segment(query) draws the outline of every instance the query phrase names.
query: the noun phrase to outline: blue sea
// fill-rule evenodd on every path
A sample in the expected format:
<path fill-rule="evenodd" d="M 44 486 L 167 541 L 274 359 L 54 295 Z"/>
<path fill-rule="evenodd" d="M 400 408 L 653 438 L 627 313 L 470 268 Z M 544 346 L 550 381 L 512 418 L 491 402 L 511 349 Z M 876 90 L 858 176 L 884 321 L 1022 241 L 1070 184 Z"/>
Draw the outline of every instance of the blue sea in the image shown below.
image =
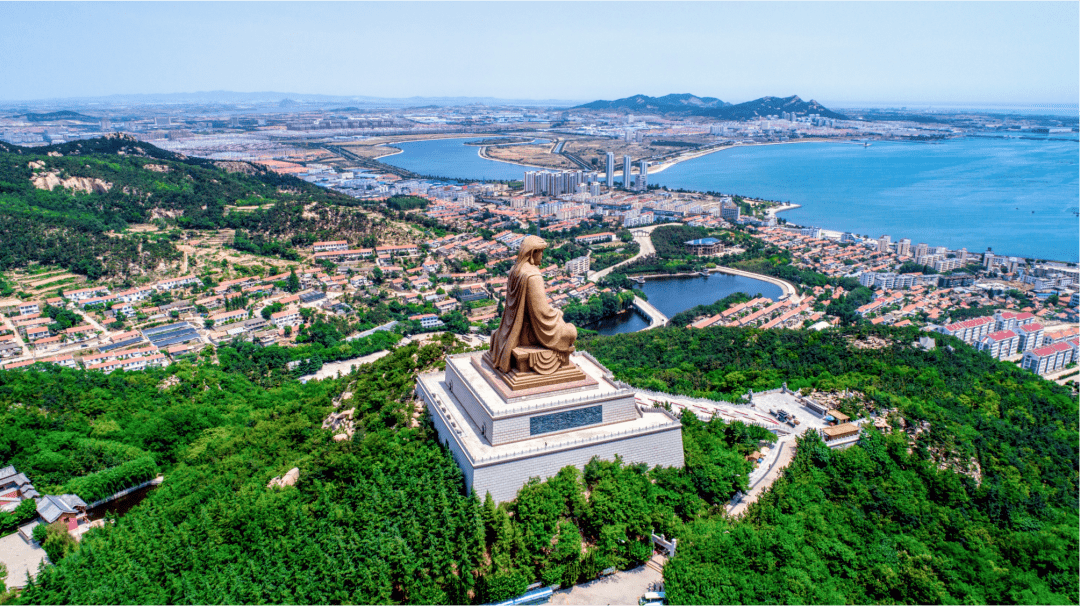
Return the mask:
<path fill-rule="evenodd" d="M 935 143 L 875 142 L 869 147 L 842 143 L 809 143 L 737 147 L 687 161 L 649 177 L 651 182 L 674 188 L 731 193 L 801 204 L 800 208 L 779 215 L 794 223 L 877 237 L 884 234 L 926 244 L 982 252 L 989 246 L 998 254 L 1080 262 L 1080 146 L 1074 138 L 1040 139 L 968 137 Z M 463 138 L 398 144 L 405 151 L 382 161 L 423 174 L 466 179 L 521 179 L 526 168 L 479 158 L 476 147 L 463 145 Z"/>

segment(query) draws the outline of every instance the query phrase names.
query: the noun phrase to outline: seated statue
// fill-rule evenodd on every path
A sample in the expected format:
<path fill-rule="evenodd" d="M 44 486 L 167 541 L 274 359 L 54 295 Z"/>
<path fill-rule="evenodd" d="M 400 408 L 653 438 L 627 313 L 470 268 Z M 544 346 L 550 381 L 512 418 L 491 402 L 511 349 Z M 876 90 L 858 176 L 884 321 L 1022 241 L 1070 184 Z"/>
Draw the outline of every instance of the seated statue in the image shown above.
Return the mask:
<path fill-rule="evenodd" d="M 527 236 L 521 244 L 515 265 L 509 273 L 504 310 L 499 329 L 491 336 L 489 361 L 497 369 L 508 374 L 512 368 L 520 372 L 535 372 L 546 376 L 569 364 L 569 356 L 574 350 L 578 330 L 573 325 L 564 321 L 562 312 L 551 306 L 546 295 L 543 278 L 538 267 L 547 243 L 538 236 Z"/>

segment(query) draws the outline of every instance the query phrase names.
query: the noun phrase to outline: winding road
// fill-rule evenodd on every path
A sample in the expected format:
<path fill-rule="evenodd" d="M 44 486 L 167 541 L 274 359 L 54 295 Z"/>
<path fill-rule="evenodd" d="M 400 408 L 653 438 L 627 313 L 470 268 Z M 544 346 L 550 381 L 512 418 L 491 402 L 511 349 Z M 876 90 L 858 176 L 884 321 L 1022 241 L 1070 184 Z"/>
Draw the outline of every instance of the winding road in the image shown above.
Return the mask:
<path fill-rule="evenodd" d="M 646 255 L 650 255 L 655 253 L 655 248 L 652 243 L 651 238 L 651 234 L 653 230 L 662 225 L 681 225 L 681 223 L 666 223 L 637 228 L 633 230 L 635 242 L 639 243 L 639 253 L 632 257 L 605 269 L 589 273 L 587 279 L 591 281 L 595 282 L 605 277 L 617 268 L 630 263 Z"/>

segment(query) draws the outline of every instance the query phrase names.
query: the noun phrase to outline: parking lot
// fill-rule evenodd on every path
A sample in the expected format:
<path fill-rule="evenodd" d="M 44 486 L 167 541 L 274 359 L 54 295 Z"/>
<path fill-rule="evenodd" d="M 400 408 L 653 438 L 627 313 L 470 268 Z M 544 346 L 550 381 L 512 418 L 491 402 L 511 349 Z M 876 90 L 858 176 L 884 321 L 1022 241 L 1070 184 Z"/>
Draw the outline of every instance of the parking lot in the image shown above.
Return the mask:
<path fill-rule="evenodd" d="M 8 574 L 4 584 L 10 588 L 21 588 L 27 584 L 27 573 L 35 577 L 39 564 L 46 559 L 45 550 L 33 543 L 27 543 L 17 532 L 0 539 L 0 561 L 6 566 Z"/>

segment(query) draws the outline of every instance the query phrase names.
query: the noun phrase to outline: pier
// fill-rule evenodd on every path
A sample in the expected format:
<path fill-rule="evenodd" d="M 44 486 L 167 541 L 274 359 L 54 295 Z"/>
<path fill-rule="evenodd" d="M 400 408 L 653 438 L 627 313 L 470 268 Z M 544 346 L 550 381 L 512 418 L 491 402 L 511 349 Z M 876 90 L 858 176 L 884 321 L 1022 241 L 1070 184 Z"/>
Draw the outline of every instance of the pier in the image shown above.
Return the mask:
<path fill-rule="evenodd" d="M 636 310 L 648 317 L 650 321 L 649 327 L 642 330 L 647 330 L 658 327 L 666 326 L 670 319 L 651 304 L 639 297 L 635 296 L 633 304 Z"/>

